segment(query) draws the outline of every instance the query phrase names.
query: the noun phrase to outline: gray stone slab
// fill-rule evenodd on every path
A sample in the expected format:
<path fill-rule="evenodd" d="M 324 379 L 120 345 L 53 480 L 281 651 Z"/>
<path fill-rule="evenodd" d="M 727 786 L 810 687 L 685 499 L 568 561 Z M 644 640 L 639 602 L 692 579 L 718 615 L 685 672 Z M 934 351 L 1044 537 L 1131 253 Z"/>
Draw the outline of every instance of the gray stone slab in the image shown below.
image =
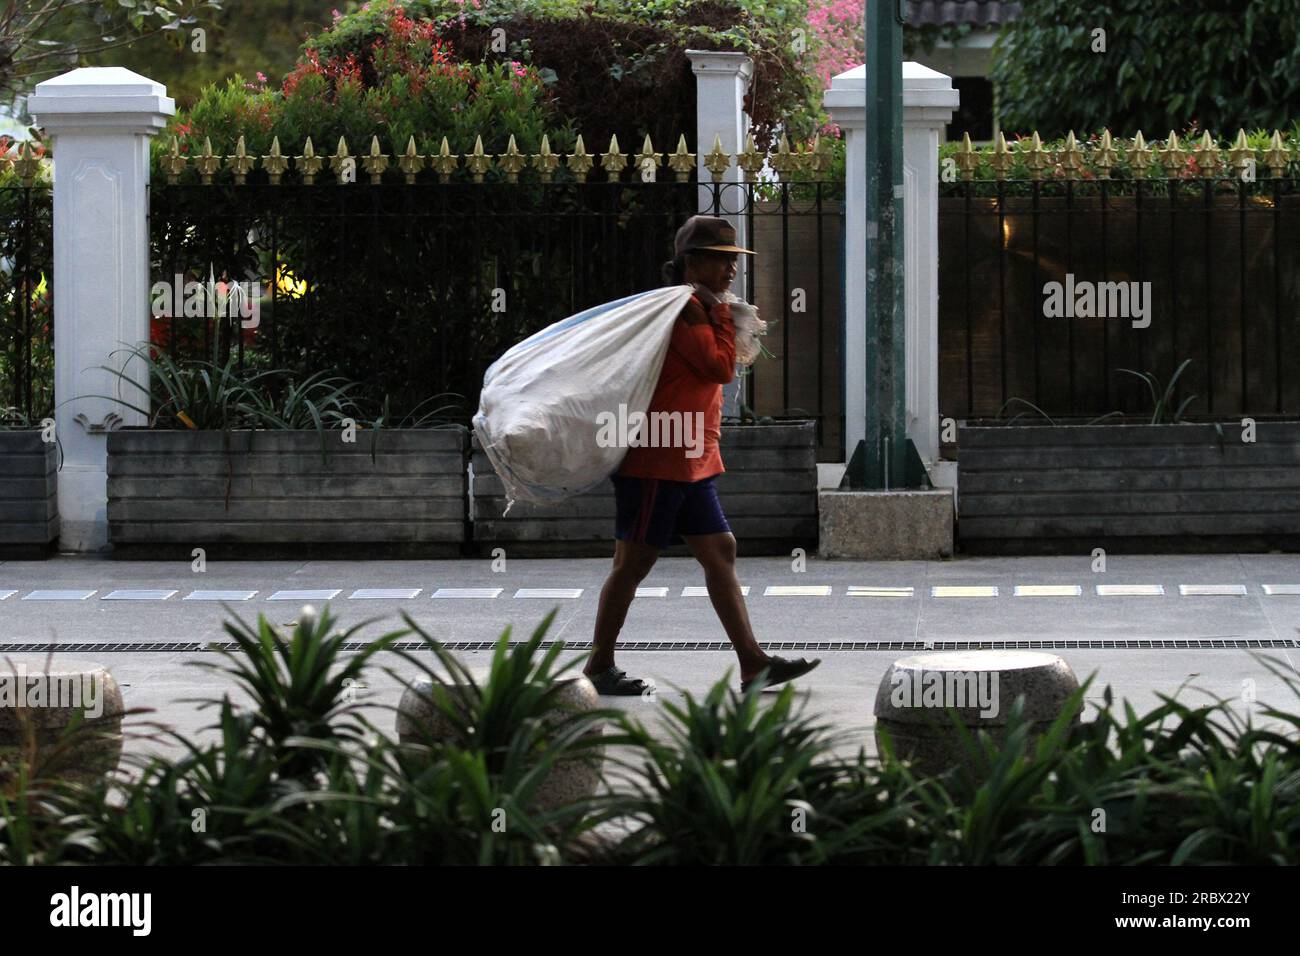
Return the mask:
<path fill-rule="evenodd" d="M 935 559 L 951 557 L 954 552 L 954 499 L 951 489 L 905 490 L 887 492 L 821 490 L 818 494 L 818 552 L 820 557 L 875 560 L 890 559 Z"/>

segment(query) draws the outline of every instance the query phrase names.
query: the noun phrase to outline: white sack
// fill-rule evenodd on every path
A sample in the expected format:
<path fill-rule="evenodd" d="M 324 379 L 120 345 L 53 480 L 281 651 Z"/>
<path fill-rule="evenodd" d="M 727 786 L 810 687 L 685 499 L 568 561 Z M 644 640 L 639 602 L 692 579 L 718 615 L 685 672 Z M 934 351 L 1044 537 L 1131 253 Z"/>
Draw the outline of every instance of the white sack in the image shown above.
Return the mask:
<path fill-rule="evenodd" d="M 665 359 L 676 319 L 694 290 L 690 285 L 675 285 L 637 294 L 600 305 L 553 324 L 510 348 L 488 368 L 472 428 L 505 487 L 508 513 L 515 500 L 554 501 L 587 492 L 608 479 L 621 464 L 629 448 L 621 442 L 602 448 L 597 442 L 602 412 L 621 420 L 620 403 L 628 416 L 647 411 Z"/>

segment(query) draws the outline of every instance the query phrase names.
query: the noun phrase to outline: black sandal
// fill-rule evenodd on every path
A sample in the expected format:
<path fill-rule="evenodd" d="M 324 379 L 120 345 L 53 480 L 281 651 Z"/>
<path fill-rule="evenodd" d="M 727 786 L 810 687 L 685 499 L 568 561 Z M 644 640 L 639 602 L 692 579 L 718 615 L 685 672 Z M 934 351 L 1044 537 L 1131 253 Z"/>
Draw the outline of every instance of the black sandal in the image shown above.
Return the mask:
<path fill-rule="evenodd" d="M 816 668 L 821 663 L 820 659 L 809 660 L 802 658 L 795 660 L 791 660 L 776 656 L 772 656 L 766 669 L 755 677 L 748 681 L 741 681 L 741 692 L 746 693 L 752 687 L 761 683 L 767 686 L 771 686 L 782 683 L 805 674 Z"/>
<path fill-rule="evenodd" d="M 606 670 L 594 675 L 587 675 L 599 694 L 605 696 L 639 696 L 651 689 L 651 685 L 647 684 L 644 680 L 627 678 L 625 672 L 614 665 Z"/>

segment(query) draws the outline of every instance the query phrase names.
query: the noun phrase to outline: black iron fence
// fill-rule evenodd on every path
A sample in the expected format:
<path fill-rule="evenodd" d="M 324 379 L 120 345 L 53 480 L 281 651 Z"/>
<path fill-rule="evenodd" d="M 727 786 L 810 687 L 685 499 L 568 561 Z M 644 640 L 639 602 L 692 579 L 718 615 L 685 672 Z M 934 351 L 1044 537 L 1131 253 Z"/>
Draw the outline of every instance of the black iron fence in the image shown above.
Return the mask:
<path fill-rule="evenodd" d="M 0 286 L 4 287 L 0 305 L 0 419 L 12 423 L 36 423 L 53 413 L 53 288 L 52 265 L 52 199 L 49 184 L 0 185 Z M 17 176 L 9 179 L 17 184 Z"/>
<path fill-rule="evenodd" d="M 1159 173 L 1139 151 L 1134 176 L 1111 179 L 1107 165 L 1095 170 L 1060 151 L 1026 174 L 943 183 L 939 211 L 940 415 L 962 420 L 1041 411 L 1050 416 L 1094 417 L 1111 412 L 1148 415 L 1154 405 L 1147 383 L 1121 369 L 1151 374 L 1163 387 L 1186 360 L 1175 394 L 1190 418 L 1300 415 L 1300 191 L 1286 149 L 1259 158 L 1241 143 L 1226 164 L 1207 146 L 1180 154 L 1175 138 L 1170 149 L 1153 151 L 1165 162 Z"/>
<path fill-rule="evenodd" d="M 512 344 L 557 320 L 593 305 L 661 285 L 660 264 L 671 255 L 674 231 L 697 209 L 699 186 L 693 181 L 343 183 L 319 180 L 315 183 L 155 184 L 150 189 L 151 281 L 183 290 L 185 283 L 240 282 L 245 313 L 250 298 L 257 300 L 255 321 L 228 304 L 224 316 L 184 315 L 184 307 L 153 308 L 153 339 L 175 357 L 286 369 L 299 378 L 326 370 L 358 384 L 357 394 L 377 407 L 387 398 L 394 421 L 444 392 L 459 395 L 456 420 L 469 424 L 486 367 Z M 817 419 L 821 460 L 842 460 L 843 183 L 800 183 L 793 185 L 711 184 L 714 214 L 745 208 L 757 252 L 741 294 L 771 323 L 764 356 L 745 377 L 741 397 L 747 414 Z M 175 305 L 168 289 L 159 301 Z"/>

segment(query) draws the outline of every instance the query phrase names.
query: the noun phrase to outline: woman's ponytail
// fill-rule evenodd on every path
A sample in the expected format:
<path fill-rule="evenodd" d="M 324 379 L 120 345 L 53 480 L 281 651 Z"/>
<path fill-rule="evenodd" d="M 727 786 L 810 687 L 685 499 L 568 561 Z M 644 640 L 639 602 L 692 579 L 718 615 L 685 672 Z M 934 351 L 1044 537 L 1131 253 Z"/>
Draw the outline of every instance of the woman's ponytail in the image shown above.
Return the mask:
<path fill-rule="evenodd" d="M 685 283 L 685 256 L 684 254 L 662 263 L 661 274 L 665 285 L 679 285 Z"/>

